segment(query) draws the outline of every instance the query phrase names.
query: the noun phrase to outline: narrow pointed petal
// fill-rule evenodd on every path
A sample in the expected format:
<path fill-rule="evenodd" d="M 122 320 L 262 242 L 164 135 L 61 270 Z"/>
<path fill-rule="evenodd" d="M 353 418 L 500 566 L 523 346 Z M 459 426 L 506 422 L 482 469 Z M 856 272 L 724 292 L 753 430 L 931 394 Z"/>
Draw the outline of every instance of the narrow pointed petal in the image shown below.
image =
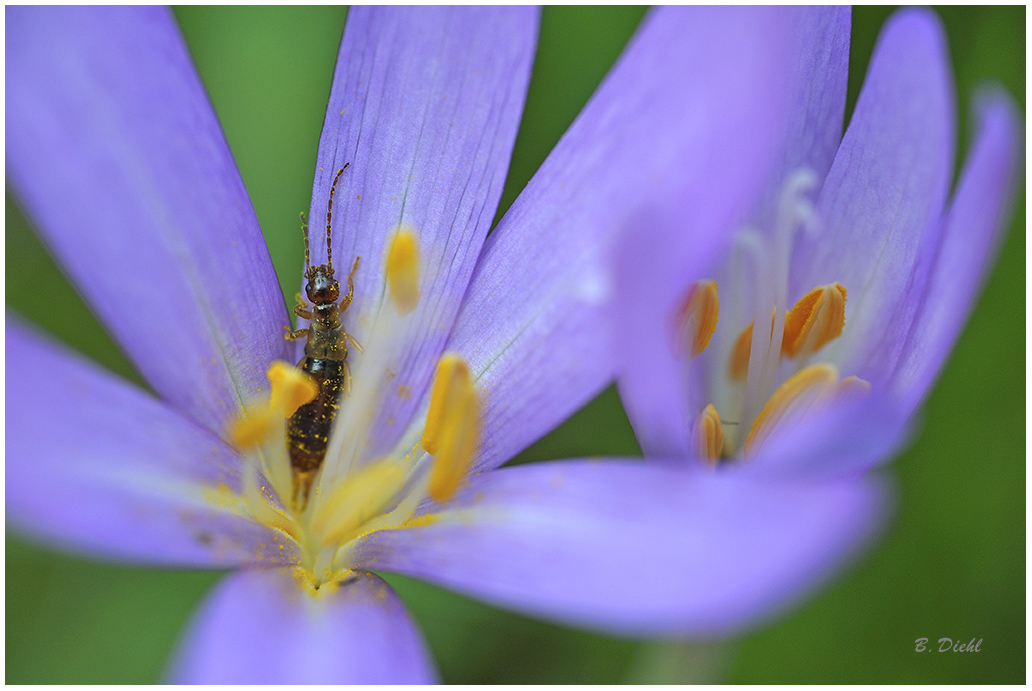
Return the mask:
<path fill-rule="evenodd" d="M 217 437 L 162 403 L 28 331 L 18 320 L 6 319 L 6 508 L 8 524 L 45 542 L 88 555 L 139 563 L 185 566 L 216 566 L 290 560 L 294 552 L 277 533 L 243 516 L 231 494 L 240 487 L 241 459 Z"/>
<path fill-rule="evenodd" d="M 343 320 L 362 342 L 382 308 L 391 309 L 384 288 L 384 259 L 398 225 L 404 224 L 415 232 L 421 253 L 419 306 L 408 318 L 391 393 L 372 432 L 370 454 L 385 450 L 400 434 L 429 383 L 500 199 L 525 99 L 536 42 L 539 10 L 529 7 L 372 8 L 355 6 L 349 12 L 320 143 L 311 208 L 312 263 L 325 261 L 325 215 L 333 176 L 347 162 L 351 166 L 341 177 L 334 196 L 332 240 L 335 266 L 348 267 L 355 256 L 361 256 L 353 304 Z"/>
<path fill-rule="evenodd" d="M 768 70 L 772 44 L 781 41 L 771 25 L 779 25 L 780 14 L 707 8 L 658 8 L 649 15 L 607 78 L 487 241 L 448 348 L 466 357 L 485 397 L 484 437 L 490 440 L 476 467 L 496 467 L 584 404 L 614 376 L 618 364 L 610 333 L 613 300 L 621 289 L 610 269 L 615 237 L 644 216 L 654 217 L 652 205 L 668 206 L 684 196 L 686 187 L 703 175 L 740 183 L 737 157 L 756 142 L 751 127 L 739 128 L 741 114 L 769 108 L 779 83 L 764 79 Z M 714 161 L 727 142 L 736 151 L 718 168 L 697 165 Z M 639 339 L 634 325 L 617 334 L 620 348 Z M 696 221 L 703 224 L 720 215 L 707 206 Z M 702 258 L 712 249 L 706 237 L 700 239 L 697 250 Z M 721 196 L 716 207 L 730 208 Z"/>
<path fill-rule="evenodd" d="M 993 90 L 983 94 L 977 105 L 976 119 L 978 130 L 944 225 L 941 245 L 926 258 L 932 263 L 929 282 L 922 294 L 920 313 L 910 331 L 897 374 L 896 388 L 912 408 L 924 398 L 952 348 L 974 305 L 1000 243 L 1012 210 L 1022 150 L 1021 120 L 1013 103 L 1002 91 Z"/>
<path fill-rule="evenodd" d="M 816 285 L 838 281 L 849 290 L 844 337 L 825 350 L 843 369 L 874 383 L 884 381 L 901 353 L 906 326 L 913 320 L 916 303 L 910 294 L 920 245 L 937 225 L 945 202 L 953 164 L 954 140 L 954 98 L 945 38 L 939 20 L 928 10 L 911 9 L 898 12 L 886 25 L 879 40 L 852 119 L 818 200 L 821 233 L 797 250 L 790 299 L 797 298 Z"/>
<path fill-rule="evenodd" d="M 10 9 L 6 53 L 7 170 L 12 186 L 53 253 L 141 373 L 160 396 L 218 434 L 242 401 L 255 396 L 264 387 L 267 363 L 286 354 L 282 336 L 287 319 L 277 281 L 249 199 L 210 104 L 169 11 L 163 8 L 20 7 Z"/>
<path fill-rule="evenodd" d="M 372 534 L 356 547 L 361 565 L 412 575 L 521 612 L 625 634 L 726 634 L 765 618 L 796 601 L 826 579 L 873 536 L 886 501 L 885 487 L 874 481 L 793 484 L 754 479 L 737 468 L 728 472 L 664 467 L 633 462 L 568 461 L 504 469 L 475 478 L 444 511 L 424 517 L 417 527 Z"/>
<path fill-rule="evenodd" d="M 209 684 L 403 684 L 434 683 L 436 675 L 418 629 L 396 595 L 382 579 L 365 572 L 342 584 L 325 585 L 317 591 L 301 584 L 287 568 L 241 571 L 228 576 L 207 599 L 183 638 L 171 670 L 172 683 Z"/>

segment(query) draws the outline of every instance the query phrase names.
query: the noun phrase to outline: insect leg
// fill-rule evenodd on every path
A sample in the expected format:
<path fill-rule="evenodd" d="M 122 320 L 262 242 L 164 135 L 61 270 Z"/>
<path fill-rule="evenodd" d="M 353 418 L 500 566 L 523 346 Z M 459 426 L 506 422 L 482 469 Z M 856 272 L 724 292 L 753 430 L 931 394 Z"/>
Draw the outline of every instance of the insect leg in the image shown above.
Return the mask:
<path fill-rule="evenodd" d="M 345 398 L 350 394 L 351 388 L 351 381 L 352 379 L 348 363 L 345 360 L 342 364 L 342 370 L 343 374 L 342 381 L 342 393 Z"/>
<path fill-rule="evenodd" d="M 347 279 L 348 287 L 348 292 L 341 300 L 339 307 L 340 312 L 345 311 L 349 306 L 351 304 L 354 292 L 354 282 L 353 278 L 359 265 L 360 257 L 356 257 Z"/>
<path fill-rule="evenodd" d="M 288 326 L 285 326 L 286 333 L 285 340 L 292 341 L 297 340 L 297 339 L 308 335 L 309 329 L 307 328 L 294 331 Z"/>
<path fill-rule="evenodd" d="M 299 292 L 295 294 L 295 299 L 296 303 L 293 309 L 295 315 L 305 319 L 311 320 L 313 317 L 308 305 L 302 297 L 301 293 Z"/>
<path fill-rule="evenodd" d="M 345 334 L 347 340 L 358 353 L 362 353 L 363 349 L 360 343 L 350 334 Z"/>

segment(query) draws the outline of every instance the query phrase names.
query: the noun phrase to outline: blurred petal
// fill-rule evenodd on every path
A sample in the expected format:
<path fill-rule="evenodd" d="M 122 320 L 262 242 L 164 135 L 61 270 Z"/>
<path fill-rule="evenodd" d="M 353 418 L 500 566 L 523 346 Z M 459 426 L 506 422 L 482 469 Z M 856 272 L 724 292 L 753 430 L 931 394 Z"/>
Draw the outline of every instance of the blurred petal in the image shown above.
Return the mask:
<path fill-rule="evenodd" d="M 839 281 L 849 290 L 844 337 L 826 347 L 827 357 L 840 363 L 842 371 L 878 383 L 883 381 L 898 358 L 919 300 L 910 290 L 920 245 L 940 219 L 952 171 L 954 142 L 954 101 L 946 42 L 939 21 L 930 10 L 912 9 L 899 12 L 888 21 L 879 39 L 853 117 L 817 203 L 822 226 L 819 237 L 797 249 L 790 301 L 814 286 Z"/>
<path fill-rule="evenodd" d="M 620 382 L 620 391 L 642 448 L 648 456 L 685 456 L 689 454 L 689 422 L 708 401 L 692 401 L 684 394 L 702 390 L 699 382 L 685 382 L 685 364 L 675 346 L 676 311 L 694 280 L 714 277 L 722 288 L 724 283 L 708 264 L 705 249 L 718 235 L 722 244 L 743 221 L 743 209 L 768 219 L 786 176 L 802 166 L 826 174 L 841 136 L 847 74 L 850 21 L 849 8 L 808 8 L 783 9 L 778 16 L 786 42 L 754 58 L 753 71 L 762 66 L 768 73 L 757 73 L 750 93 L 760 101 L 715 118 L 715 127 L 727 128 L 710 138 L 726 147 L 709 164 L 692 166 L 708 172 L 695 181 L 696 197 L 687 197 L 665 217 L 642 215 L 630 224 L 616 258 L 620 273 L 616 318 L 621 334 L 635 334 L 620 341 L 620 350 L 625 356 L 625 376 Z M 727 80 L 717 80 L 700 98 L 723 98 Z M 703 221 L 708 209 L 722 209 L 708 228 Z M 769 33 L 768 17 L 755 14 L 751 20 L 768 23 L 754 30 Z M 750 48 L 757 43 L 746 37 L 736 39 Z M 687 374 L 697 378 L 702 371 L 695 367 Z M 736 149 L 744 136 L 751 143 Z M 745 76 L 749 70 L 739 68 L 735 74 Z"/>
<path fill-rule="evenodd" d="M 842 399 L 820 410 L 810 411 L 800 419 L 783 421 L 756 453 L 744 461 L 757 473 L 782 478 L 820 480 L 861 476 L 873 467 L 893 460 L 894 456 L 909 439 L 911 428 L 908 410 L 901 405 L 895 393 L 883 389 L 861 396 Z"/>
<path fill-rule="evenodd" d="M 249 199 L 219 126 L 170 13 L 164 8 L 23 7 L 10 9 L 6 55 L 7 168 L 11 183 L 52 251 L 138 369 L 161 397 L 220 435 L 226 420 L 239 411 L 240 400 L 254 397 L 264 386 L 267 363 L 286 354 L 282 334 L 287 321 L 281 293 Z"/>
<path fill-rule="evenodd" d="M 715 178 L 704 189 L 732 190 L 749 182 L 740 175 L 747 155 L 763 157 L 763 146 L 752 125 L 766 126 L 766 121 L 744 115 L 760 109 L 777 110 L 779 80 L 766 78 L 783 39 L 772 28 L 783 16 L 774 11 L 701 8 L 659 8 L 653 11 L 591 100 L 489 238 L 447 349 L 460 352 L 469 362 L 485 398 L 484 438 L 491 440 L 476 464 L 479 469 L 498 466 L 580 407 L 615 375 L 616 359 L 611 340 L 612 301 L 621 288 L 609 269 L 616 235 L 645 215 L 662 215 L 701 179 Z M 690 220 L 707 229 L 733 206 L 732 199 L 720 195 Z M 621 324 L 620 347 L 639 340 L 634 325 Z M 706 236 L 700 236 L 693 261 L 699 261 L 713 249 Z"/>
<path fill-rule="evenodd" d="M 915 407 L 926 394 L 949 354 L 974 305 L 1008 223 L 1020 170 L 1021 135 L 1021 118 L 1011 100 L 1001 90 L 993 90 L 983 94 L 976 107 L 977 133 L 944 224 L 944 234 L 936 253 L 927 258 L 933 262 L 930 278 L 921 303 L 921 310 L 910 332 L 897 374 L 896 387 L 911 407 Z"/>
<path fill-rule="evenodd" d="M 402 223 L 416 229 L 422 256 L 422 296 L 418 309 L 410 315 L 391 393 L 371 434 L 370 454 L 386 450 L 400 434 L 428 384 L 456 314 L 500 198 L 525 99 L 536 42 L 539 10 L 529 7 L 370 8 L 356 6 L 349 11 L 319 148 L 311 208 L 313 264 L 323 262 L 326 252 L 323 220 L 333 176 L 346 162 L 352 165 L 341 177 L 334 198 L 334 256 L 338 274 L 361 255 L 354 301 L 343 320 L 362 342 L 385 300 L 384 259 L 396 228 Z M 403 382 L 405 395 L 397 394 Z"/>
<path fill-rule="evenodd" d="M 6 319 L 6 459 L 6 510 L 9 523 L 44 541 L 85 554 L 126 561 L 183 566 L 214 566 L 288 560 L 294 555 L 277 533 L 236 513 L 231 491 L 239 490 L 241 459 L 216 436 L 149 396 L 33 334 L 16 320 Z"/>
<path fill-rule="evenodd" d="M 424 517 L 417 527 L 371 534 L 355 547 L 360 565 L 412 575 L 523 612 L 626 634 L 712 634 L 732 632 L 790 605 L 824 580 L 873 536 L 882 516 L 886 489 L 875 481 L 797 484 L 756 481 L 737 467 L 719 473 L 707 468 L 685 469 L 631 462 L 572 461 L 515 467 L 479 476 L 441 513 Z"/>
<path fill-rule="evenodd" d="M 305 587 L 287 569 L 247 570 L 228 575 L 208 599 L 185 634 L 171 670 L 172 683 L 232 684 L 410 684 L 435 682 L 435 672 L 418 629 L 390 587 L 378 577 L 364 572 L 341 584 L 325 585 L 316 592 Z"/>

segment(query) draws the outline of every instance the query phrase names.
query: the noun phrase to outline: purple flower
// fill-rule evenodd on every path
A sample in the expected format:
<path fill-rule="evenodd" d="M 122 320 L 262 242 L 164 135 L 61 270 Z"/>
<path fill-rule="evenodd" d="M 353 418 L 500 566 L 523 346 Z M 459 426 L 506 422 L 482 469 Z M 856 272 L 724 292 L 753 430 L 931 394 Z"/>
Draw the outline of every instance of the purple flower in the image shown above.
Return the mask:
<path fill-rule="evenodd" d="M 729 474 L 816 478 L 856 476 L 890 457 L 906 436 L 908 422 L 927 393 L 967 318 L 993 257 L 1012 206 L 1021 145 L 1020 120 L 1008 97 L 998 89 L 986 88 L 975 105 L 979 128 L 951 198 L 949 194 L 954 162 L 954 103 L 951 73 L 944 33 L 935 15 L 925 10 L 903 10 L 890 19 L 882 32 L 848 129 L 842 134 L 850 28 L 848 8 L 806 10 L 800 37 L 807 47 L 791 67 L 791 105 L 785 113 L 757 113 L 757 117 L 781 118 L 781 146 L 775 149 L 758 192 L 739 207 L 716 219 L 694 217 L 694 208 L 674 200 L 623 239 L 620 325 L 639 336 L 625 348 L 627 368 L 620 388 L 630 417 L 647 456 L 720 462 Z M 694 244 L 722 242 L 727 246 L 722 261 L 707 263 L 694 255 Z M 700 184 L 697 196 L 719 193 Z"/>
<path fill-rule="evenodd" d="M 279 401 L 274 361 L 299 357 L 283 338 L 287 316 L 250 202 L 173 21 L 163 9 L 16 9 L 10 10 L 7 56 L 8 177 L 47 243 L 150 386 L 153 396 L 113 377 L 8 318 L 7 509 L 12 524 L 44 541 L 80 552 L 134 563 L 235 568 L 208 599 L 184 639 L 174 671 L 181 681 L 336 682 L 432 680 L 434 673 L 417 630 L 389 586 L 366 569 L 408 573 L 524 612 L 628 634 L 727 633 L 781 608 L 808 590 L 869 535 L 881 512 L 878 485 L 842 480 L 797 483 L 622 461 L 567 461 L 494 470 L 593 396 L 613 377 L 611 249 L 619 230 L 697 191 L 699 170 L 709 171 L 722 192 L 698 198 L 694 217 L 713 220 L 745 203 L 765 181 L 756 162 L 773 156 L 779 115 L 790 107 L 788 74 L 807 44 L 798 39 L 803 15 L 771 10 L 660 10 L 653 13 L 587 107 L 487 240 L 529 80 L 537 21 L 535 10 L 350 10 L 320 143 L 310 217 L 321 219 L 336 171 L 350 163 L 335 193 L 331 239 L 338 270 L 361 256 L 346 327 L 366 349 L 348 358 L 355 377 L 330 436 L 328 453 L 306 502 L 292 474 L 280 428 L 243 453 L 228 443 L 227 428 L 257 417 L 259 401 Z M 719 240 L 702 238 L 693 248 L 700 261 L 719 250 Z M 313 219 L 312 264 L 328 257 Z"/>

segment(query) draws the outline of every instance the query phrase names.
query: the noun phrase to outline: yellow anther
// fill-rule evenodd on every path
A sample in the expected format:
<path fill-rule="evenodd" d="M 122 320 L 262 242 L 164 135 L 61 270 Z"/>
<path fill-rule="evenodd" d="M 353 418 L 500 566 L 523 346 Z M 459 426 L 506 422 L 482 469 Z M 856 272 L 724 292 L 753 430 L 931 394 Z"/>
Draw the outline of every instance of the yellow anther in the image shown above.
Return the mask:
<path fill-rule="evenodd" d="M 284 419 L 292 416 L 300 406 L 313 400 L 318 393 L 318 385 L 310 375 L 283 361 L 274 361 L 266 372 L 271 386 L 271 394 L 267 407 L 257 406 L 249 409 L 230 423 L 228 430 L 228 435 L 231 442 L 240 449 L 246 449 L 256 446 L 272 433 L 274 424 L 282 424 Z"/>
<path fill-rule="evenodd" d="M 291 417 L 301 406 L 314 400 L 318 393 L 319 387 L 314 378 L 303 371 L 283 361 L 274 361 L 266 373 L 271 386 L 270 410 L 281 409 L 284 417 Z"/>
<path fill-rule="evenodd" d="M 801 354 L 811 354 L 817 352 L 827 343 L 841 335 L 845 321 L 846 290 L 838 281 L 830 284 L 816 287 L 799 300 L 786 316 L 781 355 L 793 358 Z"/>
<path fill-rule="evenodd" d="M 282 423 L 283 418 L 264 407 L 259 407 L 251 410 L 235 418 L 230 424 L 227 432 L 230 442 L 239 449 L 244 450 L 252 448 L 261 443 L 271 432 L 274 424 L 278 421 Z"/>
<path fill-rule="evenodd" d="M 330 491 L 327 497 L 320 502 L 318 513 L 313 517 L 312 530 L 328 542 L 341 542 L 354 536 L 364 523 L 380 514 L 402 487 L 407 467 L 402 461 L 381 460 L 365 466 L 354 472 Z"/>
<path fill-rule="evenodd" d="M 697 453 L 703 459 L 715 462 L 721 458 L 723 446 L 724 434 L 722 423 L 714 406 L 710 403 L 696 419 L 693 432 L 693 438 Z"/>
<path fill-rule="evenodd" d="M 457 354 L 445 353 L 439 361 L 433 386 L 428 414 L 420 444 L 430 455 L 436 455 L 439 448 L 444 418 L 448 410 L 456 405 L 459 399 L 458 392 L 470 388 L 470 374 L 466 364 Z"/>
<path fill-rule="evenodd" d="M 419 281 L 420 261 L 418 242 L 414 233 L 406 227 L 400 227 L 393 240 L 386 263 L 386 277 L 391 298 L 401 315 L 405 315 L 412 311 L 418 303 L 420 295 Z"/>
<path fill-rule="evenodd" d="M 716 328 L 719 315 L 719 300 L 717 284 L 711 280 L 701 280 L 692 285 L 682 305 L 681 314 L 681 342 L 682 351 L 687 350 L 693 358 L 705 350 Z"/>
<path fill-rule="evenodd" d="M 445 501 L 451 497 L 470 468 L 479 440 L 479 400 L 474 390 L 470 389 L 464 393 L 458 406 L 446 418 L 441 438 L 440 448 L 430 475 L 429 494 L 436 501 Z"/>
<path fill-rule="evenodd" d="M 837 368 L 828 364 L 817 364 L 805 368 L 788 379 L 775 391 L 753 423 L 746 440 L 744 449 L 747 455 L 752 448 L 767 438 L 774 429 L 789 415 L 822 402 L 835 393 L 839 381 Z"/>
<path fill-rule="evenodd" d="M 439 362 L 426 423 L 420 445 L 429 453 L 436 456 L 429 480 L 429 494 L 435 501 L 443 501 L 451 497 L 469 468 L 478 444 L 480 423 L 479 398 L 473 386 L 468 367 L 461 358 L 453 354 L 445 354 Z"/>

